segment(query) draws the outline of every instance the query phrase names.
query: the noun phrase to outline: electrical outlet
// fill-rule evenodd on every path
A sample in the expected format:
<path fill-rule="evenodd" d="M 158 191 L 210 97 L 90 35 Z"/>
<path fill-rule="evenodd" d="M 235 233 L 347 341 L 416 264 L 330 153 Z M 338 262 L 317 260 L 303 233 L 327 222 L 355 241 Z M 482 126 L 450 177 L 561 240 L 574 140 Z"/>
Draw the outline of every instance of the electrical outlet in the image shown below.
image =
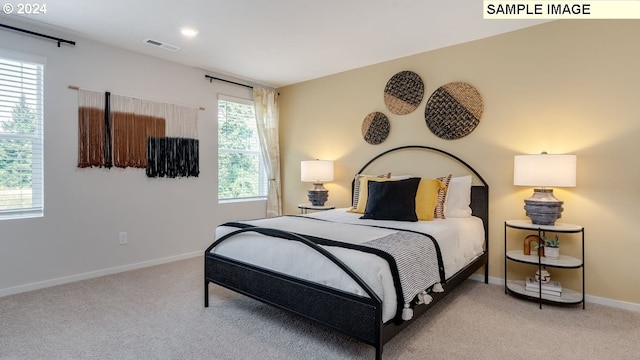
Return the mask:
<path fill-rule="evenodd" d="M 120 232 L 119 235 L 119 243 L 120 245 L 124 245 L 128 243 L 128 233 L 126 232 Z"/>

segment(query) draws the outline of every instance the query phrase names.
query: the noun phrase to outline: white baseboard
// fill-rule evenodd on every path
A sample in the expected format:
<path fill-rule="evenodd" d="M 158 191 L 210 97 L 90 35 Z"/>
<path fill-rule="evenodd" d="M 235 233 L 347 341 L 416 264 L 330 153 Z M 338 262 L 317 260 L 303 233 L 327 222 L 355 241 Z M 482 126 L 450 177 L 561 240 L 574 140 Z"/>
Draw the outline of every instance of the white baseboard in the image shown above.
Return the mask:
<path fill-rule="evenodd" d="M 631 311 L 640 312 L 640 304 L 622 301 L 613 299 L 590 295 L 586 294 L 585 298 L 587 305 L 589 302 L 613 307 Z M 504 278 L 489 277 L 489 283 L 504 286 Z M 484 282 L 484 276 L 480 274 L 474 274 L 469 277 L 469 279 Z"/>
<path fill-rule="evenodd" d="M 90 272 L 69 276 L 23 285 L 2 289 L 0 289 L 0 297 L 11 295 L 24 292 L 36 290 L 49 287 L 88 279 L 143 268 L 191 258 L 204 255 L 202 251 L 195 252 L 178 255 L 131 264 L 110 268 Z"/>

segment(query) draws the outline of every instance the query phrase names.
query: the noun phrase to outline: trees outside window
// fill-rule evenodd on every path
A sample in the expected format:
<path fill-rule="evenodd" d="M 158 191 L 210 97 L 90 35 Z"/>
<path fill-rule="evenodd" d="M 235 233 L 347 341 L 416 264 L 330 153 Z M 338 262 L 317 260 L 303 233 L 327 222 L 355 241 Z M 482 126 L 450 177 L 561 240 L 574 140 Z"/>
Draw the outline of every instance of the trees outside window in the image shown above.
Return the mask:
<path fill-rule="evenodd" d="M 0 219 L 19 217 L 42 216 L 43 208 L 43 135 L 42 127 L 43 101 L 43 65 L 0 57 Z"/>
<path fill-rule="evenodd" d="M 253 103 L 251 101 L 221 96 L 218 101 L 218 197 L 220 201 L 262 198 L 266 197 L 267 189 L 266 176 L 261 156 Z"/>
<path fill-rule="evenodd" d="M 19 103 L 13 108 L 11 121 L 4 121 L 0 124 L 3 132 L 9 134 L 25 135 L 27 137 L 22 139 L 16 138 L 8 138 L 4 141 L 0 142 L 0 157 L 5 160 L 0 162 L 0 186 L 7 189 L 12 188 L 30 188 L 32 181 L 32 151 L 33 143 L 27 138 L 36 135 L 37 121 L 32 109 L 26 103 L 26 96 L 23 94 Z"/>

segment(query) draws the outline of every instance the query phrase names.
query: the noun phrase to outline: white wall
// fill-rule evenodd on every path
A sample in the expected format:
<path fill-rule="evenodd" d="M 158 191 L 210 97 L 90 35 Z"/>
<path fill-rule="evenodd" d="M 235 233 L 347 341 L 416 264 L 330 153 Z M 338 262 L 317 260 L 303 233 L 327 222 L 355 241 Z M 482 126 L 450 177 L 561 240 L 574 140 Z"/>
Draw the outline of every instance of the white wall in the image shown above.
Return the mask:
<path fill-rule="evenodd" d="M 118 49 L 67 34 L 34 28 L 33 24 L 11 24 L 77 41 L 76 47 L 64 45 L 59 49 L 54 42 L 0 29 L 0 47 L 46 58 L 45 83 L 45 217 L 39 218 L 0 221 L 0 296 L 84 278 L 150 265 L 200 254 L 212 240 L 215 226 L 225 220 L 265 216 L 265 206 L 263 201 L 221 205 L 217 204 L 217 118 L 217 93 L 241 97 L 251 97 L 250 89 L 218 82 L 211 83 L 203 76 L 208 72 Z M 77 169 L 77 91 L 68 89 L 69 85 L 116 94 L 207 108 L 199 113 L 198 125 L 200 144 L 200 176 L 196 178 L 174 179 L 148 179 L 143 169 Z M 128 232 L 129 244 L 118 245 L 118 232 Z"/>

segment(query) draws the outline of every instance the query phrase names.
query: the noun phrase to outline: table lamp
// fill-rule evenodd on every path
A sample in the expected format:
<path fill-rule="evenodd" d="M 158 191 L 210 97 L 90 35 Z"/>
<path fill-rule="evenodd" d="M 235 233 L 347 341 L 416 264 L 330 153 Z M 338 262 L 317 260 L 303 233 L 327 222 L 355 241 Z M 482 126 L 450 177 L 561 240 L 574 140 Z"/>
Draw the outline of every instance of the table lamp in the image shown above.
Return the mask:
<path fill-rule="evenodd" d="M 333 161 L 327 160 L 309 160 L 307 161 L 301 161 L 301 181 L 306 182 L 312 182 L 314 186 L 313 188 L 308 190 L 308 198 L 313 206 L 323 206 L 328 198 L 328 190 L 323 186 L 323 182 L 334 180 L 334 176 Z"/>
<path fill-rule="evenodd" d="M 576 187 L 576 155 L 557 155 L 544 152 L 536 155 L 515 155 L 514 160 L 514 186 L 531 186 L 536 187 L 532 196 L 524 200 L 526 214 L 533 224 L 544 225 L 554 225 L 556 220 L 561 217 L 563 209 L 563 201 L 558 200 L 553 194 L 553 189 L 546 187 Z"/>

